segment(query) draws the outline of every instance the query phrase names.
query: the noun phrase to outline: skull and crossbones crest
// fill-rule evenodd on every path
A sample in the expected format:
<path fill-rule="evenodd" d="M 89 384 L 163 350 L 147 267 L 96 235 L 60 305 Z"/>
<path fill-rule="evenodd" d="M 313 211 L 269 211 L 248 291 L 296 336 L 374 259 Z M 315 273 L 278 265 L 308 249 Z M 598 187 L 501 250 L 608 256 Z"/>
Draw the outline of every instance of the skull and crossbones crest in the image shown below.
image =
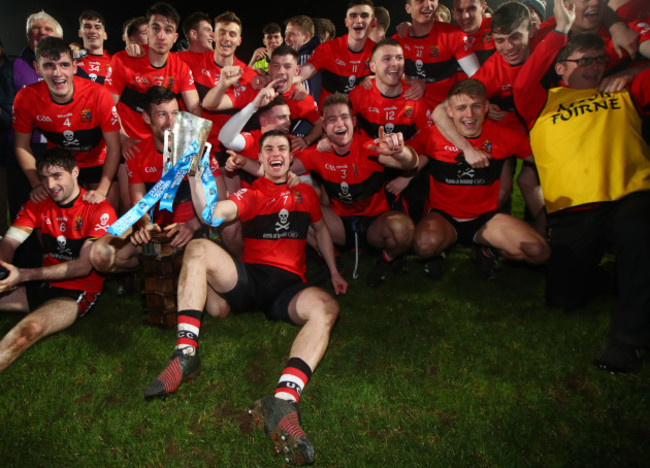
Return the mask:
<path fill-rule="evenodd" d="M 63 142 L 63 146 L 67 148 L 67 147 L 74 146 L 79 146 L 79 140 L 74 138 L 74 132 L 70 130 L 65 130 L 63 133 L 64 140 Z"/>
<path fill-rule="evenodd" d="M 386 123 L 384 127 L 386 135 L 387 134 L 392 134 L 393 132 L 395 127 L 393 123 Z"/>
<path fill-rule="evenodd" d="M 424 65 L 422 60 L 416 60 L 415 64 L 416 68 L 416 72 L 419 77 L 425 78 L 426 76 L 426 74 L 424 70 Z"/>
<path fill-rule="evenodd" d="M 340 187 L 340 191 L 338 195 L 338 199 L 344 202 L 352 203 L 352 196 L 349 191 L 349 184 L 346 182 L 341 182 Z"/>
<path fill-rule="evenodd" d="M 60 235 L 56 238 L 57 244 L 58 255 L 62 256 L 66 255 L 69 256 L 73 253 L 71 251 L 67 246 L 67 240 L 64 235 Z"/>
<path fill-rule="evenodd" d="M 287 209 L 282 209 L 278 214 L 279 221 L 275 223 L 275 229 L 277 233 L 281 230 L 289 231 L 288 230 L 290 226 L 289 217 L 289 213 Z"/>
<path fill-rule="evenodd" d="M 100 223 L 95 225 L 95 229 L 98 230 L 102 230 L 106 231 L 109 227 L 108 222 L 110 218 L 108 213 L 103 213 L 100 218 Z"/>
<path fill-rule="evenodd" d="M 355 86 L 356 81 L 356 77 L 355 75 L 351 75 L 348 79 L 348 83 L 344 90 L 345 93 L 349 93 Z"/>

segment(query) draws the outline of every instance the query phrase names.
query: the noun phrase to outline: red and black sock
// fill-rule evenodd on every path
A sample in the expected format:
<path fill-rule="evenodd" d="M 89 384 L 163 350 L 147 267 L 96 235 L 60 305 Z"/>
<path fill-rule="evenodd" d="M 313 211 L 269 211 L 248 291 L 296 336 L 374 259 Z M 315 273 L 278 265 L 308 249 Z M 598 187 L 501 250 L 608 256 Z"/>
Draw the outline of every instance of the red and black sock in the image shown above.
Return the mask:
<path fill-rule="evenodd" d="M 190 347 L 194 348 L 188 353 L 193 355 L 198 346 L 199 329 L 200 329 L 202 311 L 189 309 L 188 309 L 177 312 L 177 338 L 176 349 L 184 349 Z"/>
<path fill-rule="evenodd" d="M 303 389 L 312 375 L 312 371 L 309 366 L 301 359 L 297 357 L 291 357 L 288 361 L 286 366 L 281 376 L 275 391 L 275 397 L 287 400 L 298 402 Z"/>

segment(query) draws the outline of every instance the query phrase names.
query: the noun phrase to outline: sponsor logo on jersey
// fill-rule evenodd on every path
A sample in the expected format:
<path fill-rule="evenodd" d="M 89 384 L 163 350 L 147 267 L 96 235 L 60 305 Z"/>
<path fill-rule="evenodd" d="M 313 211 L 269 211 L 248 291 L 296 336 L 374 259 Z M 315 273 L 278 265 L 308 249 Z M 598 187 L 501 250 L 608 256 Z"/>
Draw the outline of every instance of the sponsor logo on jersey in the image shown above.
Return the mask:
<path fill-rule="evenodd" d="M 145 173 L 153 173 L 157 172 L 157 168 L 155 167 L 146 166 L 144 169 Z"/>

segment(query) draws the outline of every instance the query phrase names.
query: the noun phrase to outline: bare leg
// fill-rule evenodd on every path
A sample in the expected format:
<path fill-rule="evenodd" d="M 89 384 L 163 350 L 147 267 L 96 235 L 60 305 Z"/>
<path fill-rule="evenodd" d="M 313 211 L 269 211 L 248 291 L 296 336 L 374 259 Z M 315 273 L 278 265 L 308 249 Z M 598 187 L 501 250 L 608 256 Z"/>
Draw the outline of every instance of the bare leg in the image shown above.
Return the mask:
<path fill-rule="evenodd" d="M 437 212 L 431 212 L 424 216 L 417 226 L 415 231 L 414 242 L 414 249 L 416 254 L 424 259 L 431 258 L 440 255 L 449 247 L 455 243 L 457 239 L 457 235 L 453 225 Z"/>
<path fill-rule="evenodd" d="M 67 328 L 75 322 L 78 312 L 78 304 L 71 298 L 59 298 L 47 302 L 33 312 L 29 314 L 10 330 L 0 342 L 0 372 L 4 370 L 37 341 L 47 336 Z"/>
<path fill-rule="evenodd" d="M 411 218 L 404 214 L 396 211 L 389 211 L 378 217 L 370 226 L 367 233 L 367 239 L 370 245 L 379 249 L 383 249 L 390 258 L 394 259 L 410 250 L 413 242 L 415 226 Z"/>
<path fill-rule="evenodd" d="M 536 264 L 544 262 L 550 254 L 550 247 L 544 238 L 530 226 L 522 220 L 511 216 L 499 213 L 487 222 L 477 233 L 476 240 L 481 244 L 491 246 L 499 250 L 502 255 L 506 258 L 516 260 L 521 260 Z"/>

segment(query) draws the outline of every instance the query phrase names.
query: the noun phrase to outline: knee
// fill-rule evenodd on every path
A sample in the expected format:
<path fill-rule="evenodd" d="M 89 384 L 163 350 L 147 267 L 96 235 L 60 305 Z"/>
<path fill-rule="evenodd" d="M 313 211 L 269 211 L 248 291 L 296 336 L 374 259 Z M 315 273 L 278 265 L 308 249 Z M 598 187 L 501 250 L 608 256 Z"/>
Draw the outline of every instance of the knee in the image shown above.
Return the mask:
<path fill-rule="evenodd" d="M 323 291 L 320 299 L 322 307 L 321 306 L 322 313 L 321 315 L 323 320 L 328 328 L 332 328 L 336 322 L 339 314 L 339 305 L 335 298 L 329 294 Z"/>
<path fill-rule="evenodd" d="M 116 253 L 115 249 L 109 244 L 108 240 L 109 236 L 103 237 L 105 238 L 100 239 L 93 243 L 90 254 L 90 262 L 95 269 L 103 273 L 106 273 L 111 271 L 115 263 Z"/>
<path fill-rule="evenodd" d="M 527 261 L 531 263 L 537 264 L 545 262 L 550 256 L 551 249 L 548 243 L 543 239 L 539 239 L 538 241 L 532 242 L 523 243 L 521 247 Z"/>
<path fill-rule="evenodd" d="M 14 347 L 20 350 L 24 350 L 36 341 L 42 336 L 44 330 L 43 326 L 39 321 L 29 319 L 18 325 L 19 329 L 18 334 L 14 343 Z"/>
<path fill-rule="evenodd" d="M 414 241 L 414 250 L 417 255 L 423 258 L 427 258 L 432 257 L 438 254 L 443 240 L 441 236 L 437 233 L 428 231 L 426 232 L 420 232 L 416 233 Z"/>
<path fill-rule="evenodd" d="M 186 259 L 197 258 L 199 259 L 204 258 L 207 253 L 208 245 L 214 245 L 213 242 L 208 239 L 192 239 L 186 246 L 183 255 L 184 260 Z"/>
<path fill-rule="evenodd" d="M 395 244 L 399 246 L 404 246 L 411 245 L 413 241 L 415 226 L 412 220 L 408 216 L 400 214 L 400 216 L 392 219 L 389 225 L 390 236 Z"/>

